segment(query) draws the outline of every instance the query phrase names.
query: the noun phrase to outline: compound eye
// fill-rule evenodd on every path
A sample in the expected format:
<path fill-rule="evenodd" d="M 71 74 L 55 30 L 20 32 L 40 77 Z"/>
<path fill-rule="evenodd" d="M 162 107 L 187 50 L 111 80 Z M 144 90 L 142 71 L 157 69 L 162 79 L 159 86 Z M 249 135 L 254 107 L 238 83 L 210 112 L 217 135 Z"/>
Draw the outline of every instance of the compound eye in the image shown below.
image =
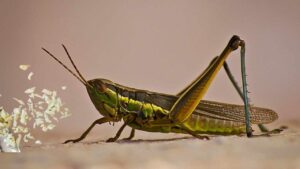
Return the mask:
<path fill-rule="evenodd" d="M 96 86 L 97 90 L 99 90 L 101 92 L 105 92 L 107 88 L 105 84 L 101 82 L 97 83 Z"/>

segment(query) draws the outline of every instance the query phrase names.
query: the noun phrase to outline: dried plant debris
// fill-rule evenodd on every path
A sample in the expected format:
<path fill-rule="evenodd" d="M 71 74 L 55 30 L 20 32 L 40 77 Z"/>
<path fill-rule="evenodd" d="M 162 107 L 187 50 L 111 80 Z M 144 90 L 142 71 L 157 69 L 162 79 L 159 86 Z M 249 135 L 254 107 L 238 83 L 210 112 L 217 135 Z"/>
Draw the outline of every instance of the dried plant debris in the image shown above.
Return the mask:
<path fill-rule="evenodd" d="M 25 90 L 24 92 L 27 96 L 27 100 L 22 100 L 18 98 L 12 98 L 18 105 L 13 109 L 12 113 L 7 113 L 2 106 L 0 109 L 0 151 L 9 152 L 20 152 L 19 146 L 23 142 L 27 142 L 34 141 L 35 144 L 42 144 L 42 142 L 34 137 L 31 132 L 31 130 L 36 129 L 42 130 L 44 132 L 54 129 L 59 121 L 60 120 L 70 116 L 71 115 L 68 108 L 64 106 L 60 97 L 58 97 L 57 92 L 52 90 L 44 89 L 37 91 L 36 87 L 32 87 Z M 20 69 L 27 69 L 25 64 L 22 68 L 20 64 Z"/>
<path fill-rule="evenodd" d="M 28 75 L 28 80 L 31 80 L 33 75 L 35 74 L 32 72 L 31 71 Z"/>
<path fill-rule="evenodd" d="M 19 69 L 20 69 L 24 71 L 26 71 L 30 66 L 31 65 L 21 64 L 23 65 L 19 65 Z"/>

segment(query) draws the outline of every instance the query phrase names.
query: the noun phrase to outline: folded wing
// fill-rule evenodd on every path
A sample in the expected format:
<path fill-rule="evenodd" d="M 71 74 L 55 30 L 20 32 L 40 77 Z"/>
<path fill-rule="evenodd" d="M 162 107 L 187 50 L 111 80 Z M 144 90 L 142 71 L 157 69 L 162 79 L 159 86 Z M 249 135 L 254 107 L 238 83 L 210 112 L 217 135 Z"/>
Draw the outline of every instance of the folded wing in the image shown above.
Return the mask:
<path fill-rule="evenodd" d="M 202 100 L 193 113 L 193 115 L 196 115 L 209 117 L 224 120 L 239 122 L 245 123 L 245 115 L 244 106 L 242 105 L 230 104 L 212 101 L 204 100 Z M 270 109 L 251 106 L 250 111 L 251 109 L 251 114 L 250 118 L 252 124 L 263 124 L 270 123 L 278 119 L 278 117 L 277 113 Z M 152 93 L 151 100 L 151 102 L 168 110 L 170 110 L 172 106 L 178 98 L 177 96 L 156 93 Z"/>

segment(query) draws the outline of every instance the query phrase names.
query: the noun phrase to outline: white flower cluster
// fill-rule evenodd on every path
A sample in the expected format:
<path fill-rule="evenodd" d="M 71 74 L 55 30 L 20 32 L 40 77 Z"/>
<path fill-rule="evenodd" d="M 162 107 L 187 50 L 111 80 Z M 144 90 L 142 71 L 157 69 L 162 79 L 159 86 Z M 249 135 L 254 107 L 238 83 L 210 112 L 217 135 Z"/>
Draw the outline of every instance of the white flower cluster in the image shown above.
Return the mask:
<path fill-rule="evenodd" d="M 9 149 L 9 147 L 16 148 L 13 150 L 6 150 L 12 152 L 19 152 L 19 146 L 22 141 L 27 142 L 30 140 L 35 140 L 34 136 L 31 133 L 31 129 L 40 129 L 44 132 L 54 129 L 59 120 L 70 116 L 69 109 L 63 106 L 61 99 L 57 96 L 57 92 L 46 89 L 41 90 L 38 94 L 36 91 L 36 87 L 32 87 L 25 90 L 25 94 L 27 94 L 28 98 L 26 102 L 17 98 L 13 98 L 19 105 L 13 109 L 12 113 L 8 113 L 0 106 L 0 151 L 5 151 L 4 148 Z M 30 66 L 28 65 L 20 65 L 20 69 L 25 70 Z M 35 143 L 37 144 L 41 144 L 41 140 L 36 140 Z M 14 136 L 16 136 L 16 140 Z"/>
<path fill-rule="evenodd" d="M 0 106 L 0 135 L 6 135 L 11 131 L 18 136 L 16 140 L 19 145 L 22 139 L 26 143 L 30 139 L 34 139 L 30 131 L 32 125 L 33 129 L 38 128 L 45 132 L 54 128 L 59 120 L 70 116 L 69 110 L 68 108 L 64 108 L 60 98 L 56 96 L 58 92 L 45 89 L 41 90 L 41 94 L 37 94 L 35 91 L 36 87 L 32 87 L 24 91 L 28 95 L 28 99 L 26 103 L 20 99 L 14 98 L 13 99 L 18 102 L 19 106 L 13 109 L 13 113 L 9 114 Z"/>

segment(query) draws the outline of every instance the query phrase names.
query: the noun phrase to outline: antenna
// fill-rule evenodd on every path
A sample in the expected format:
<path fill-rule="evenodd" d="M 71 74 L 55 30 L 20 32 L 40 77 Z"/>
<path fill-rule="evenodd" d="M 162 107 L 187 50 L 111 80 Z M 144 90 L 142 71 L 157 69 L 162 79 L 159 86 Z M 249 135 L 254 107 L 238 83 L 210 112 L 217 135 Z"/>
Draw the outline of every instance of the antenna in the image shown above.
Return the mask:
<path fill-rule="evenodd" d="M 84 79 L 83 78 L 77 69 L 74 64 L 72 60 L 70 59 L 71 60 L 73 65 L 75 68 L 77 72 L 78 73 L 79 73 L 80 77 L 79 77 L 71 70 L 63 63 L 50 52 L 44 48 L 42 46 L 42 50 L 43 50 L 48 54 L 61 65 L 67 70 L 75 77 L 83 84 L 86 86 L 88 85 L 87 81 Z M 66 52 L 66 48 L 63 46 L 65 49 Z M 68 57 L 69 55 L 67 51 Z"/>
<path fill-rule="evenodd" d="M 79 71 L 74 63 L 74 62 L 69 53 L 67 49 L 64 45 L 63 43 L 62 45 L 64 49 L 67 54 L 68 57 L 76 71 L 83 81 L 87 84 L 88 84 L 84 77 L 81 75 L 80 71 Z"/>

